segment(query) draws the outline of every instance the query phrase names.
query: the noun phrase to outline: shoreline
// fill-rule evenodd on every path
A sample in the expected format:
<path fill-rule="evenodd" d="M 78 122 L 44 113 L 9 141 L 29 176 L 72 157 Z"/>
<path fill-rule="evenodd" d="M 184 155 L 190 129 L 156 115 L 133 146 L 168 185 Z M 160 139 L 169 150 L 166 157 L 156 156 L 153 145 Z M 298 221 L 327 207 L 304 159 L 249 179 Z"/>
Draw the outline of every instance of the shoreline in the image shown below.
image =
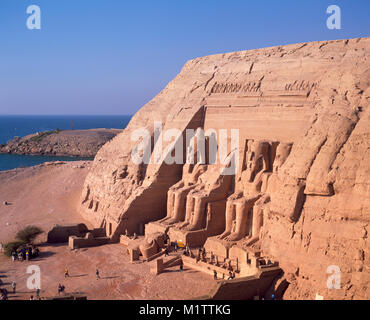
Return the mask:
<path fill-rule="evenodd" d="M 51 156 L 29 155 L 7 154 L 0 154 L 0 174 L 10 172 L 12 171 L 17 172 L 25 169 L 48 165 L 53 164 L 62 164 L 84 162 L 93 162 L 94 157 L 90 157 L 66 156 Z M 6 165 L 7 161 L 17 165 L 13 166 Z M 14 157 L 14 159 L 6 159 L 4 162 L 4 157 L 8 157 Z"/>

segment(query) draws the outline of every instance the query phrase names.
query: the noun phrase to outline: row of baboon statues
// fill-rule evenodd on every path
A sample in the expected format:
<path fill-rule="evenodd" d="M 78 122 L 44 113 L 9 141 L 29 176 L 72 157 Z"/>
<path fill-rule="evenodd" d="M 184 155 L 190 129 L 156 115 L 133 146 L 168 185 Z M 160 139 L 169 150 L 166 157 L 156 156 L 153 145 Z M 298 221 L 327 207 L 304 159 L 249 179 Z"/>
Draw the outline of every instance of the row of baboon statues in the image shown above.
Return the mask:
<path fill-rule="evenodd" d="M 285 90 L 290 91 L 294 90 L 303 91 L 308 91 L 312 89 L 317 87 L 317 83 L 314 82 L 312 83 L 309 81 L 302 80 L 302 81 L 297 80 L 292 83 L 289 83 L 285 85 Z"/>
<path fill-rule="evenodd" d="M 249 92 L 257 92 L 260 90 L 261 86 L 261 81 L 256 81 L 258 82 L 249 82 L 245 84 L 239 83 L 215 83 L 211 90 L 211 93 L 228 93 Z"/>
<path fill-rule="evenodd" d="M 220 83 L 216 82 L 211 89 L 211 93 L 237 93 L 242 92 L 246 93 L 249 92 L 259 92 L 261 88 L 262 81 L 256 81 L 254 82 L 249 82 L 245 84 L 241 83 Z M 287 91 L 309 91 L 317 87 L 317 83 L 303 80 L 297 80 L 293 82 L 286 84 L 284 89 Z"/>

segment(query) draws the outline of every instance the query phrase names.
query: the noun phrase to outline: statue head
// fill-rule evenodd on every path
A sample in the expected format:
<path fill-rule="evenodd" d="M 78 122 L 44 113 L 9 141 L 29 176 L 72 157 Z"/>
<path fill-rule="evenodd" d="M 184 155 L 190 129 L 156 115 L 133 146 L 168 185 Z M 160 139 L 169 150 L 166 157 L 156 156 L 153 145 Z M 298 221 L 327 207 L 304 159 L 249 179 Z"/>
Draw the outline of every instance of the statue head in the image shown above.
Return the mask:
<path fill-rule="evenodd" d="M 256 175 L 260 172 L 264 172 L 270 170 L 270 160 L 269 156 L 270 152 L 270 144 L 265 141 L 255 141 L 251 140 L 253 141 L 248 141 L 248 147 L 246 160 L 246 164 L 247 178 L 249 182 L 253 182 Z"/>
<path fill-rule="evenodd" d="M 277 148 L 276 153 L 275 159 L 273 165 L 273 172 L 277 173 L 279 169 L 284 163 L 289 155 L 291 151 L 292 145 L 291 143 L 280 143 Z"/>

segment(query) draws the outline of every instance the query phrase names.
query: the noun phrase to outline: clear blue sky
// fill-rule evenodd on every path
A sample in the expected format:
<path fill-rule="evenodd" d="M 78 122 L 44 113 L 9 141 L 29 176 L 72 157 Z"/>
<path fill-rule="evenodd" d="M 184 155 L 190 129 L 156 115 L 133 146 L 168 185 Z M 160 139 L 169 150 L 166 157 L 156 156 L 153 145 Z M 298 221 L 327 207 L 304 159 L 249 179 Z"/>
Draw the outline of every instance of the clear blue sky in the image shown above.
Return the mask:
<path fill-rule="evenodd" d="M 119 0 L 0 0 L 0 114 L 132 114 L 162 90 L 169 81 L 175 77 L 187 60 L 205 55 L 300 42 L 361 37 L 368 37 L 370 29 L 370 0 L 364 0 L 270 0 L 150 0 L 133 1 Z M 26 26 L 26 7 L 33 4 L 39 5 L 42 12 L 42 30 L 28 30 Z M 332 4 L 340 5 L 342 12 L 342 30 L 329 30 L 326 26 L 326 8 Z"/>

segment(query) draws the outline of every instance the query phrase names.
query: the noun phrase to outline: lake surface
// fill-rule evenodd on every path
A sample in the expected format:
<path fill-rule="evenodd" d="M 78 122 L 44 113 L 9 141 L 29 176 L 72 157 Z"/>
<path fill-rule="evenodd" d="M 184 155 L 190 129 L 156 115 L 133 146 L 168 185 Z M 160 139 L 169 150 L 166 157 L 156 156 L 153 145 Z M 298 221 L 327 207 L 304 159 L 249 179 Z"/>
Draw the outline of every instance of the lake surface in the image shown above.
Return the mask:
<path fill-rule="evenodd" d="M 58 129 L 63 130 L 69 130 L 74 129 L 78 130 L 86 129 L 105 128 L 124 129 L 129 122 L 132 116 L 128 115 L 90 116 L 33 116 L 14 116 L 0 116 L 0 143 L 4 144 L 8 141 L 14 139 L 15 136 L 21 137 L 38 132 L 51 131 Z M 21 167 L 28 167 L 41 164 L 45 162 L 56 161 L 74 161 L 86 159 L 87 158 L 69 157 L 39 156 L 0 154 L 0 171 L 9 170 Z"/>

